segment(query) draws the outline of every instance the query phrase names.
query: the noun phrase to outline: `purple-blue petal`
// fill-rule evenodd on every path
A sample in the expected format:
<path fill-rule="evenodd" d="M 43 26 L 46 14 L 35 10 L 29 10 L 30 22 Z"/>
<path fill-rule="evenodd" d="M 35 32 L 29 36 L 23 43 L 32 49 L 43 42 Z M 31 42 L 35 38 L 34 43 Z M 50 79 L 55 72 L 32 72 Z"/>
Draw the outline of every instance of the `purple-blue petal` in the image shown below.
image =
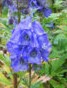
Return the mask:
<path fill-rule="evenodd" d="M 43 11 L 43 13 L 45 17 L 49 17 L 51 15 L 52 11 L 50 8 L 45 8 Z"/>
<path fill-rule="evenodd" d="M 34 32 L 38 35 L 41 35 L 45 33 L 45 32 L 40 23 L 36 21 L 35 20 L 32 24 L 32 28 Z"/>

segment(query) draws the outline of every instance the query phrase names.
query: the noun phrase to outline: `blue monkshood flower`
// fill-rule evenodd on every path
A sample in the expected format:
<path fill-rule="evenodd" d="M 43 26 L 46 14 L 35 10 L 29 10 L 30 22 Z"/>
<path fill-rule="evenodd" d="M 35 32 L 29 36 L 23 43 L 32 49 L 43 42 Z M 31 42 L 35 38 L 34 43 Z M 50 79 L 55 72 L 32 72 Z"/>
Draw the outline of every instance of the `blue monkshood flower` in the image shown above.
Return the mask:
<path fill-rule="evenodd" d="M 22 56 L 19 57 L 14 55 L 13 57 L 13 55 L 9 58 L 11 58 L 11 66 L 14 71 L 14 72 L 23 71 L 27 71 L 28 69 L 28 64 L 26 60 L 25 62 Z"/>
<path fill-rule="evenodd" d="M 49 17 L 51 15 L 52 11 L 50 8 L 45 8 L 44 10 L 43 8 L 43 13 L 45 17 Z"/>
<path fill-rule="evenodd" d="M 23 52 L 23 58 L 24 58 L 29 62 L 27 63 L 36 64 L 41 64 L 41 54 L 39 48 L 35 47 L 27 46 L 28 47 L 24 49 Z"/>
<path fill-rule="evenodd" d="M 19 45 L 19 44 L 26 45 L 30 43 L 31 43 L 32 39 L 31 25 L 30 19 L 28 18 L 20 22 L 20 24 L 17 24 L 19 25 L 15 28 L 13 33 L 11 39 L 10 39 L 12 43 L 15 43 Z M 28 24 L 28 22 L 29 22 L 29 23 Z"/>
<path fill-rule="evenodd" d="M 45 49 L 47 49 L 47 47 L 50 48 L 48 46 L 50 45 L 49 38 L 48 40 L 48 35 L 46 33 L 38 36 L 38 40 L 40 43 L 39 42 L 40 46 L 41 46 Z"/>
<path fill-rule="evenodd" d="M 42 8 L 38 5 L 37 0 L 29 0 L 29 3 L 30 7 L 35 8 L 40 8 L 38 9 Z"/>
<path fill-rule="evenodd" d="M 48 59 L 50 51 L 47 50 L 42 48 L 40 51 L 42 56 L 42 60 L 47 62 L 49 59 L 49 57 Z"/>
<path fill-rule="evenodd" d="M 23 45 L 27 45 L 31 43 L 32 39 L 32 33 L 30 29 L 28 30 L 24 29 L 26 30 L 22 30 L 21 32 L 20 41 L 19 39 L 20 42 L 19 43 Z"/>
<path fill-rule="evenodd" d="M 38 36 L 38 40 L 41 48 L 40 49 L 40 50 L 43 60 L 48 61 L 49 58 L 48 57 L 51 50 L 51 43 L 49 42 L 47 34 L 43 34 L 43 35 Z"/>
<path fill-rule="evenodd" d="M 22 52 L 23 46 L 21 45 L 15 44 L 17 43 L 12 43 L 10 40 L 7 44 L 8 52 L 9 50 L 10 54 L 16 55 L 20 56 Z"/>
<path fill-rule="evenodd" d="M 23 50 L 24 47 L 21 45 L 14 44 L 9 41 L 7 45 L 8 51 L 9 52 L 10 52 L 11 65 L 12 69 L 16 72 L 20 71 L 24 71 L 28 70 L 28 65 L 27 60 L 22 58 L 22 54 Z"/>

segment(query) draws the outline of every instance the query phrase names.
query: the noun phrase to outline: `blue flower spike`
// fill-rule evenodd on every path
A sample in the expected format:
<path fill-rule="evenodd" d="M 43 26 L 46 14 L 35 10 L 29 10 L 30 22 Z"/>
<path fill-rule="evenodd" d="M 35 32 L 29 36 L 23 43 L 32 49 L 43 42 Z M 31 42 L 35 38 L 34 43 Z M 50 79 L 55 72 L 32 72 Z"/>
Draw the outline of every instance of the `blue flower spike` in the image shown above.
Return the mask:
<path fill-rule="evenodd" d="M 41 65 L 42 63 L 42 61 L 47 61 L 50 59 L 48 58 L 51 48 L 51 43 L 49 41 L 47 33 L 46 33 L 39 22 L 35 21 L 32 22 L 32 19 L 29 17 L 27 17 L 27 18 L 23 20 L 17 25 L 12 33 L 12 35 L 8 43 L 7 44 L 7 48 L 10 54 L 11 64 L 11 66 L 15 72 L 21 71 L 25 71 L 28 70 L 28 65 L 29 63 L 35 65 L 33 64 Z"/>

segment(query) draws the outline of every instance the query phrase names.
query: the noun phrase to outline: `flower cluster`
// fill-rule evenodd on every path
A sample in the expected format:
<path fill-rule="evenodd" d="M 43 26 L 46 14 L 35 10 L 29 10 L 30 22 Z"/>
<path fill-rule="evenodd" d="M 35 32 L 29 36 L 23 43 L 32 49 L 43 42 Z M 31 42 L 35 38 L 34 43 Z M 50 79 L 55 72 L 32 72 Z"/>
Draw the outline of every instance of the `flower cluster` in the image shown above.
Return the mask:
<path fill-rule="evenodd" d="M 43 61 L 48 61 L 48 57 L 51 49 L 51 43 L 49 42 L 47 34 L 44 30 L 41 25 L 38 21 L 33 21 L 33 23 L 30 17 L 27 17 L 27 18 L 21 21 L 16 27 L 12 33 L 12 36 L 7 44 L 7 48 L 10 53 L 11 62 L 11 66 L 15 72 L 22 71 L 24 71 L 28 69 L 28 65 L 29 63 L 32 64 L 36 64 L 40 65 Z"/>
<path fill-rule="evenodd" d="M 40 0 L 3 0 L 3 6 L 6 5 L 8 7 L 9 11 L 9 17 L 8 22 L 9 24 L 13 24 L 14 26 L 18 24 L 18 11 L 19 9 L 20 13 L 26 14 L 31 13 L 33 14 L 33 12 L 34 14 L 33 9 L 37 9 L 35 10 L 43 13 L 45 17 L 49 17 L 51 15 L 52 11 L 49 7 L 48 2 L 47 0 L 42 0 L 44 1 Z M 32 13 L 31 11 L 32 8 Z"/>

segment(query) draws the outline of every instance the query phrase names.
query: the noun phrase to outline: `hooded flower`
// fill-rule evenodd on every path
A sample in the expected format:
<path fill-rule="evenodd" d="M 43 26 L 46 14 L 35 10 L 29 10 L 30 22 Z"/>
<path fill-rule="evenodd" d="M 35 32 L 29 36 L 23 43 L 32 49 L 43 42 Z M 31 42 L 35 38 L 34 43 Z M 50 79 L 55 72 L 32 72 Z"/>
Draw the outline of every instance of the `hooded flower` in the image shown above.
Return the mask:
<path fill-rule="evenodd" d="M 36 64 L 41 64 L 41 54 L 39 48 L 35 47 L 28 46 L 26 49 L 26 50 L 23 51 L 24 54 L 23 55 L 24 58 L 27 58 L 25 59 L 29 62 L 27 63 Z"/>
<path fill-rule="evenodd" d="M 32 39 L 32 33 L 30 29 L 28 30 L 24 29 L 26 30 L 21 31 L 20 42 L 20 44 L 25 45 L 29 45 L 31 43 Z"/>
<path fill-rule="evenodd" d="M 38 35 L 44 35 L 42 34 L 46 33 L 39 22 L 38 21 L 34 21 L 32 24 L 32 28 L 35 34 Z"/>
<path fill-rule="evenodd" d="M 7 43 L 8 52 L 9 50 L 10 54 L 16 55 L 20 56 L 23 48 L 23 46 L 19 44 L 19 45 L 15 43 L 15 44 L 10 41 Z"/>
<path fill-rule="evenodd" d="M 38 36 L 38 40 L 41 48 L 40 49 L 41 54 L 44 61 L 48 61 L 49 54 L 51 50 L 51 43 L 49 42 L 47 34 L 43 34 L 43 35 Z"/>
<path fill-rule="evenodd" d="M 22 56 L 13 56 L 13 55 L 9 58 L 11 58 L 11 65 L 12 69 L 16 72 L 20 71 L 24 71 L 28 70 L 28 63 L 25 61 L 24 60 Z"/>
<path fill-rule="evenodd" d="M 50 8 L 46 8 L 42 10 L 43 13 L 45 17 L 49 17 L 51 15 L 52 11 Z"/>
<path fill-rule="evenodd" d="M 12 32 L 12 37 L 10 39 L 11 42 L 14 43 L 15 43 L 19 45 L 19 44 L 22 45 L 20 44 L 25 45 L 28 43 L 29 40 L 29 43 L 32 37 L 30 36 L 32 36 L 31 27 L 31 21 L 29 17 L 25 19 L 18 24 L 14 29 L 13 34 Z M 28 24 L 28 22 L 29 22 L 29 23 Z"/>

